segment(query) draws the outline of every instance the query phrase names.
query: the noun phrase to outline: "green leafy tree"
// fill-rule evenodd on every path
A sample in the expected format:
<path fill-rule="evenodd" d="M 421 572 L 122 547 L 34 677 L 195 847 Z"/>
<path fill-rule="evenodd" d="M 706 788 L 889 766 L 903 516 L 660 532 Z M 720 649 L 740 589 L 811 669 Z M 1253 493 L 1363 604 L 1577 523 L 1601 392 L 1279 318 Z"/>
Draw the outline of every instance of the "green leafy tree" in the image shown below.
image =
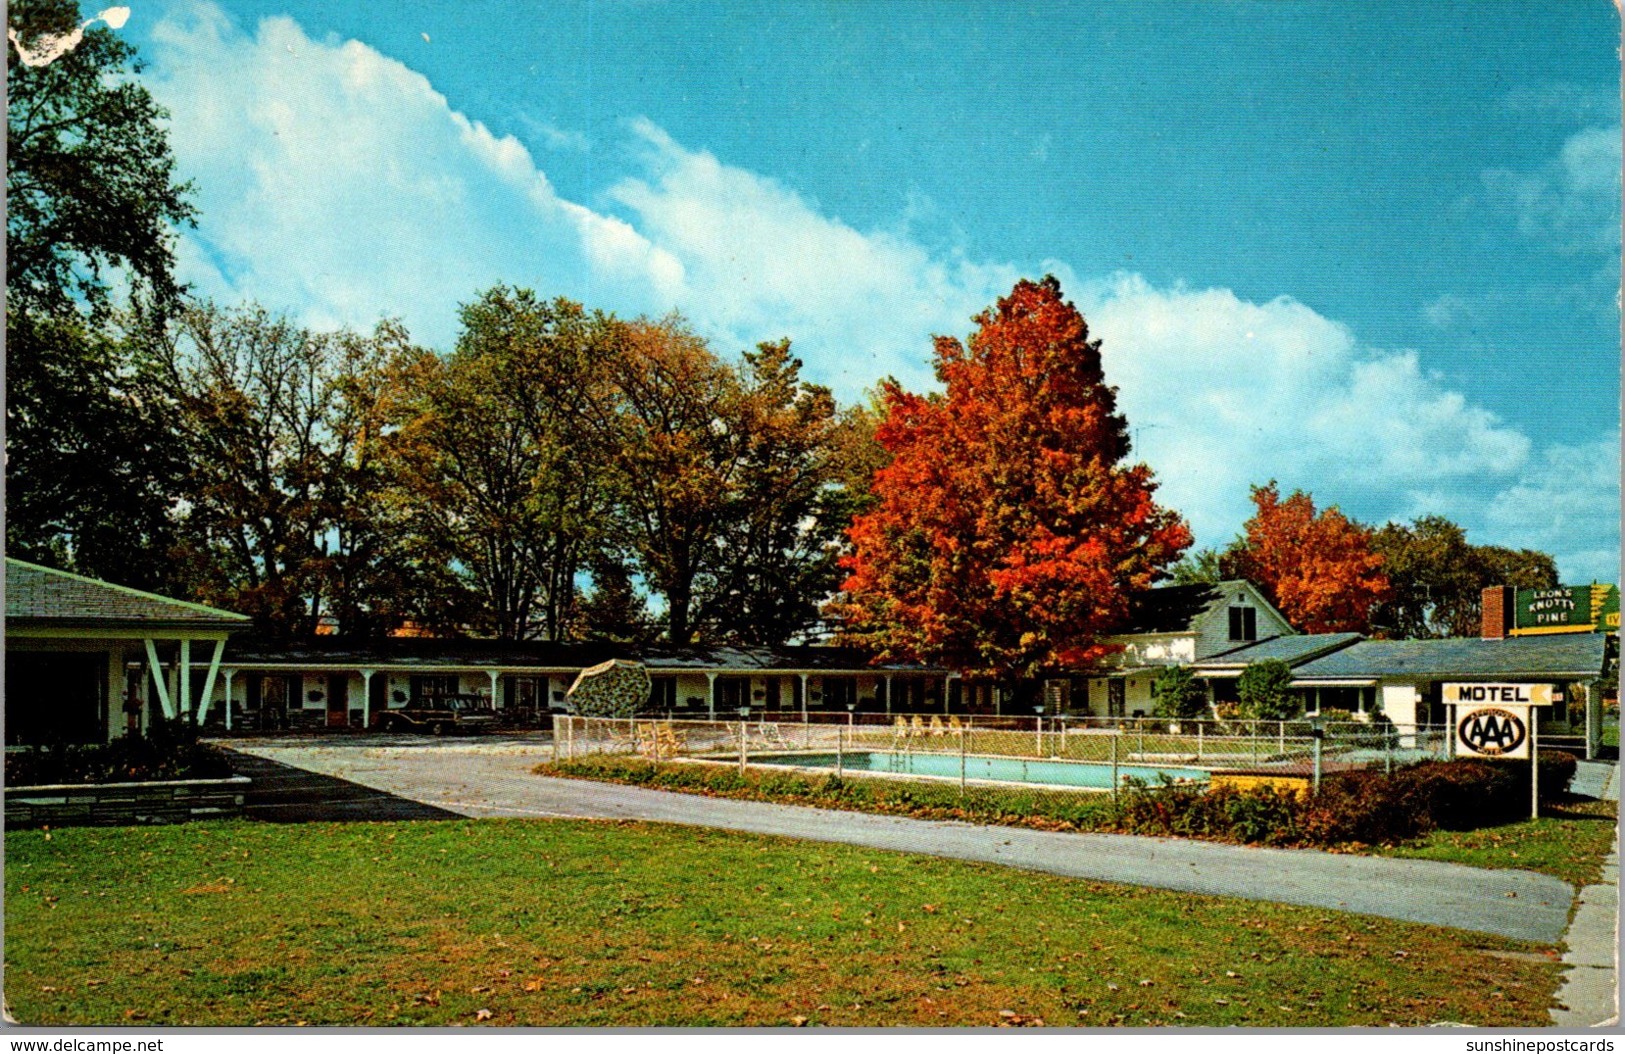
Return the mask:
<path fill-rule="evenodd" d="M 185 444 L 188 465 L 178 493 L 182 506 L 176 551 L 194 594 L 254 616 L 261 632 L 288 639 L 308 637 L 329 616 L 347 633 L 379 632 L 397 617 L 387 606 L 399 598 L 406 561 L 394 546 L 399 532 L 388 523 L 379 445 L 395 395 L 388 380 L 387 364 L 415 353 L 402 327 L 383 322 L 371 336 L 313 333 L 255 306 L 228 310 L 204 303 L 183 313 L 154 346 L 176 431 Z"/>
<path fill-rule="evenodd" d="M 1391 523 L 1375 532 L 1372 548 L 1382 556 L 1392 591 L 1390 597 L 1378 606 L 1372 621 L 1375 632 L 1402 640 L 1477 635 L 1480 631 L 1481 591 L 1491 585 L 1510 585 L 1516 588 L 1545 588 L 1559 584 L 1555 563 L 1549 555 L 1534 551 L 1470 545 L 1465 530 L 1445 517 L 1427 515 L 1407 525 Z"/>
<path fill-rule="evenodd" d="M 1216 584 L 1224 579 L 1221 553 L 1214 549 L 1207 548 L 1189 553 L 1169 570 L 1175 585 L 1207 585 Z"/>
<path fill-rule="evenodd" d="M 801 361 L 790 354 L 789 341 L 762 344 L 745 355 L 740 372 L 744 393 L 736 427 L 749 438 L 723 537 L 723 557 L 714 598 L 707 604 L 708 620 L 722 638 L 752 644 L 777 644 L 802 634 L 818 622 L 820 606 L 838 584 L 839 544 L 853 508 L 849 492 L 839 482 L 832 448 L 839 421 L 834 400 L 826 388 L 801 381 Z"/>
<path fill-rule="evenodd" d="M 722 541 L 734 504 L 731 494 L 742 475 L 750 438 L 737 427 L 744 394 L 736 373 L 717 359 L 681 317 L 673 315 L 659 321 L 642 319 L 617 324 L 614 351 L 604 364 L 611 384 L 597 416 L 613 459 L 620 542 L 635 555 L 640 575 L 664 602 L 667 640 L 689 644 L 703 628 L 704 608 L 722 571 L 725 555 Z"/>
<path fill-rule="evenodd" d="M 1153 716 L 1180 719 L 1193 719 L 1205 715 L 1208 709 L 1207 691 L 1205 685 L 1196 679 L 1188 667 L 1175 665 L 1159 670 L 1152 680 L 1151 689 L 1154 702 Z"/>
<path fill-rule="evenodd" d="M 545 303 L 531 291 L 497 286 L 462 308 L 463 330 L 454 353 L 446 359 L 426 354 L 415 363 L 407 418 L 390 442 L 392 473 L 414 549 L 426 565 L 443 569 L 459 587 L 430 621 L 443 627 L 464 613 L 474 631 L 506 639 L 566 637 L 574 619 L 578 577 L 605 549 L 613 496 L 607 486 L 609 454 L 593 419 L 602 383 L 599 367 L 610 348 L 610 321 L 564 298 Z"/>
<path fill-rule="evenodd" d="M 653 639 L 658 629 L 648 610 L 647 600 L 624 563 L 606 555 L 598 558 L 589 570 L 593 585 L 577 605 L 578 635 L 589 639 L 631 643 L 641 643 Z"/>
<path fill-rule="evenodd" d="M 1247 665 L 1239 676 L 1237 685 L 1242 715 L 1250 719 L 1267 720 L 1288 720 L 1301 716 L 1301 702 L 1291 689 L 1291 669 L 1285 662 L 1278 660 L 1264 660 Z"/>
<path fill-rule="evenodd" d="M 635 556 L 638 574 L 664 602 L 665 637 L 675 643 L 717 638 L 762 644 L 780 643 L 814 626 L 820 604 L 836 583 L 837 544 L 848 514 L 832 449 L 839 418 L 829 390 L 803 381 L 788 341 L 761 344 L 736 367 L 719 359 L 679 316 L 620 323 L 615 356 L 605 364 L 611 383 L 609 402 L 598 412 L 614 471 L 619 545 Z"/>
<path fill-rule="evenodd" d="M 184 459 L 164 425 L 167 408 L 151 393 L 152 369 L 129 332 L 159 326 L 179 305 L 180 289 L 174 277 L 174 228 L 193 219 L 186 186 L 177 183 L 164 126 L 166 115 L 134 77 L 141 69 L 134 50 L 105 27 L 88 28 L 78 46 L 42 67 L 23 64 L 15 47 L 8 48 L 6 487 L 8 552 L 141 586 L 162 587 L 162 555 L 171 543 L 170 494 Z M 77 29 L 82 16 L 69 0 L 20 0 L 9 5 L 8 25 L 24 46 Z"/>

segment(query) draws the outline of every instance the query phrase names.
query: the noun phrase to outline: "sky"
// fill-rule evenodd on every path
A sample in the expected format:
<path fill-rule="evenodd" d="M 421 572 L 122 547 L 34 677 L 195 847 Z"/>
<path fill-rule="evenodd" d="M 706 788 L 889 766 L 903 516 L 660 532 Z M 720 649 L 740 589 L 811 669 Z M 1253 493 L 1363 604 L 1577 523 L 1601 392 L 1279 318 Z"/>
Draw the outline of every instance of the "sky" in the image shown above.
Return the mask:
<path fill-rule="evenodd" d="M 851 403 L 886 376 L 928 390 L 932 334 L 969 335 L 973 317 L 1023 278 L 1053 273 L 1090 322 L 1136 447 L 1203 546 L 1224 546 L 1250 514 L 1249 486 L 1274 479 L 1373 525 L 1439 513 L 1467 527 L 1470 541 L 1551 551 L 1566 582 L 1619 579 L 1621 22 L 1609 0 L 1512 3 L 1180 3 L 768 2 L 372 3 L 136 0 L 124 32 L 148 63 L 143 80 L 171 114 L 170 139 L 201 216 L 180 241 L 181 278 L 224 304 L 251 299 L 315 327 L 360 327 L 399 316 L 420 343 L 448 351 L 457 340 L 457 307 L 500 281 L 629 316 L 679 311 L 725 355 L 788 336 L 811 377 Z"/>

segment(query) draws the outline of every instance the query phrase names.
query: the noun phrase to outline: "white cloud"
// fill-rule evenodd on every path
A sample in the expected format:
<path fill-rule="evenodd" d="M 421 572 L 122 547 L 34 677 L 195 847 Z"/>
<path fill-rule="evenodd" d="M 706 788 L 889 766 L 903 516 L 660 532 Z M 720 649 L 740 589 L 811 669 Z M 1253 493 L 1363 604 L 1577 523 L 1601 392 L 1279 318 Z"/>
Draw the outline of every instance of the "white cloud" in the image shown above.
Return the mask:
<path fill-rule="evenodd" d="M 1513 485 L 1491 496 L 1484 517 L 1487 537 L 1499 544 L 1540 549 L 1558 554 L 1564 581 L 1579 583 L 1589 581 L 1618 582 L 1620 571 L 1620 436 L 1619 432 L 1591 443 L 1550 446 Z"/>
<path fill-rule="evenodd" d="M 605 296 L 638 304 L 678 284 L 681 267 L 620 221 L 559 198 L 522 144 L 456 112 L 422 75 L 356 41 L 311 40 L 291 18 L 267 18 L 249 35 L 213 6 L 199 4 L 154 29 L 152 91 L 171 112 L 171 139 L 181 171 L 195 181 L 203 222 L 181 244 L 182 273 L 204 293 L 228 299 L 253 297 L 315 325 L 369 325 L 383 314 L 401 314 L 419 338 L 446 347 L 453 337 L 455 304 L 499 279 L 586 299 Z"/>
<path fill-rule="evenodd" d="M 779 336 L 792 336 L 816 375 L 850 395 L 890 372 L 916 387 L 928 382 L 929 335 L 967 331 L 970 317 L 1013 284 L 1019 273 L 1013 266 L 977 264 L 954 252 L 934 255 L 904 234 L 886 231 L 864 233 L 819 212 L 815 205 L 775 180 L 724 164 L 708 152 L 687 149 L 646 119 L 631 123 L 645 173 L 625 178 L 610 190 L 610 198 L 632 214 L 634 226 L 654 243 L 683 262 L 685 279 L 676 304 L 726 346 L 742 346 Z"/>
<path fill-rule="evenodd" d="M 550 150 L 560 150 L 586 153 L 592 149 L 592 144 L 586 135 L 578 131 L 560 128 L 548 122 L 537 119 L 524 112 L 516 115 L 528 132 Z"/>
<path fill-rule="evenodd" d="M 1522 234 L 1548 242 L 1561 253 L 1601 252 L 1618 254 L 1620 246 L 1619 207 L 1623 131 L 1619 125 L 1587 127 L 1569 137 L 1553 160 L 1533 171 L 1494 169 L 1483 172 L 1482 180 L 1491 202 L 1513 211 Z"/>
<path fill-rule="evenodd" d="M 1261 304 L 1244 301 L 1225 289 L 1156 289 L 1136 276 L 1120 276 L 1082 289 L 1078 300 L 1103 346 L 1108 378 L 1120 387 L 1120 405 L 1137 431 L 1137 450 L 1164 479 L 1163 498 L 1186 512 L 1204 545 L 1225 543 L 1250 513 L 1249 486 L 1275 477 L 1285 489 L 1308 488 L 1323 502 L 1338 502 L 1371 518 L 1399 515 L 1428 489 L 1456 489 L 1468 481 L 1513 480 L 1529 457 L 1529 439 L 1425 373 L 1415 352 L 1378 352 L 1361 348 L 1348 328 L 1287 297 Z"/>
<path fill-rule="evenodd" d="M 1459 321 L 1476 318 L 1476 313 L 1471 303 L 1465 298 L 1456 294 L 1447 293 L 1439 296 L 1423 307 L 1424 316 L 1431 325 L 1440 328 L 1449 328 Z"/>
<path fill-rule="evenodd" d="M 369 325 L 381 315 L 401 315 L 418 339 L 445 349 L 456 336 L 455 305 L 500 280 L 623 313 L 681 309 L 726 355 L 766 339 L 790 336 L 812 375 L 850 400 L 887 373 L 916 389 L 930 386 L 930 335 L 968 333 L 971 317 L 1025 274 L 1056 273 L 1104 340 L 1107 374 L 1135 431 L 1136 449 L 1164 481 L 1162 499 L 1189 516 L 1202 544 L 1223 544 L 1249 515 L 1248 486 L 1272 478 L 1371 520 L 1438 512 L 1458 519 L 1480 540 L 1553 549 L 1568 575 L 1588 574 L 1618 548 L 1618 527 L 1582 519 L 1584 509 L 1617 510 L 1618 466 L 1589 446 L 1532 452 L 1530 439 L 1429 374 L 1417 353 L 1364 349 L 1349 328 L 1289 298 L 1251 303 L 1224 289 L 1155 288 L 1134 274 L 1084 283 L 1062 262 L 979 262 L 914 222 L 930 205 L 916 201 L 893 229 L 860 232 L 783 183 L 679 143 L 649 120 L 630 123 L 631 167 L 619 173 L 604 198 L 620 216 L 561 198 L 525 146 L 458 112 L 422 75 L 356 41 L 312 40 L 290 19 L 272 17 L 248 33 L 211 6 L 161 24 L 151 51 L 153 92 L 172 110 L 172 140 L 183 175 L 197 182 L 200 228 L 182 237 L 181 273 L 202 291 L 230 301 L 252 297 L 314 325 Z M 1543 185 L 1595 196 L 1607 156 L 1599 142 L 1577 137 Z M 1572 505 L 1561 527 L 1531 511 L 1553 496 Z M 1441 319 L 1461 306 L 1440 302 Z"/>

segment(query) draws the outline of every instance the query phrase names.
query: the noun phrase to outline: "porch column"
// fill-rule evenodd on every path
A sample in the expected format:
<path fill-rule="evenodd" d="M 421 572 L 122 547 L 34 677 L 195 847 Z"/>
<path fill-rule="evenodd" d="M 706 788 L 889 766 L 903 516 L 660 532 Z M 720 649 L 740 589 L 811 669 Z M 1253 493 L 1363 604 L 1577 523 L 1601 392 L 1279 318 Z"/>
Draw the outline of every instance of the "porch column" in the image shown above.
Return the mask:
<path fill-rule="evenodd" d="M 143 641 L 148 661 L 148 673 L 156 689 L 163 714 L 166 719 L 173 719 L 175 715 L 174 708 L 166 684 L 166 672 L 158 660 L 153 639 L 148 638 Z"/>
<path fill-rule="evenodd" d="M 892 713 L 892 702 L 893 696 L 892 685 L 893 677 L 889 673 L 884 676 L 885 696 L 885 711 L 888 716 Z"/>
<path fill-rule="evenodd" d="M 708 683 L 707 696 L 708 720 L 715 721 L 715 685 L 716 673 L 712 672 L 706 673 Z"/>
<path fill-rule="evenodd" d="M 371 728 L 370 717 L 370 683 L 375 671 L 374 669 L 362 669 L 358 671 L 363 678 L 363 720 L 362 725 L 363 729 Z"/>
<path fill-rule="evenodd" d="M 801 710 L 804 724 L 808 720 L 809 691 L 809 675 L 804 672 L 799 674 Z"/>
<path fill-rule="evenodd" d="M 221 671 L 225 678 L 224 683 L 225 727 L 229 732 L 233 726 L 232 689 L 236 669 L 228 668 Z"/>
<path fill-rule="evenodd" d="M 180 671 L 178 690 L 177 694 L 180 701 L 180 712 L 183 720 L 187 720 L 192 715 L 192 705 L 190 680 L 191 666 L 191 638 L 184 638 L 180 641 L 179 664 Z"/>
<path fill-rule="evenodd" d="M 1586 693 L 1585 714 L 1585 759 L 1594 760 L 1600 752 L 1602 715 L 1601 693 L 1597 689 L 1595 681 L 1586 681 L 1583 686 Z"/>
<path fill-rule="evenodd" d="M 204 722 L 211 703 L 213 689 L 223 654 L 225 641 L 223 637 L 215 642 L 199 705 L 199 714 L 198 721 L 200 725 Z"/>
<path fill-rule="evenodd" d="M 498 707 L 500 670 L 488 670 L 486 671 L 491 683 L 491 704 L 494 711 Z"/>

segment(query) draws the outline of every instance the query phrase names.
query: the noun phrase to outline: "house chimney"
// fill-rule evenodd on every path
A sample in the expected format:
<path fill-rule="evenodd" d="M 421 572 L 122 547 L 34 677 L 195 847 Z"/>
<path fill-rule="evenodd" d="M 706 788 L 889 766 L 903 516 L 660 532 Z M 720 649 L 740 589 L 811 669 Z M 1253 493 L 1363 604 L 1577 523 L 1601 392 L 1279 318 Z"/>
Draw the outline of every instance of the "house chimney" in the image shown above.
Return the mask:
<path fill-rule="evenodd" d="M 1486 639 L 1501 639 L 1506 637 L 1511 627 L 1513 608 L 1511 586 L 1494 586 L 1483 589 L 1481 596 L 1481 638 Z"/>

